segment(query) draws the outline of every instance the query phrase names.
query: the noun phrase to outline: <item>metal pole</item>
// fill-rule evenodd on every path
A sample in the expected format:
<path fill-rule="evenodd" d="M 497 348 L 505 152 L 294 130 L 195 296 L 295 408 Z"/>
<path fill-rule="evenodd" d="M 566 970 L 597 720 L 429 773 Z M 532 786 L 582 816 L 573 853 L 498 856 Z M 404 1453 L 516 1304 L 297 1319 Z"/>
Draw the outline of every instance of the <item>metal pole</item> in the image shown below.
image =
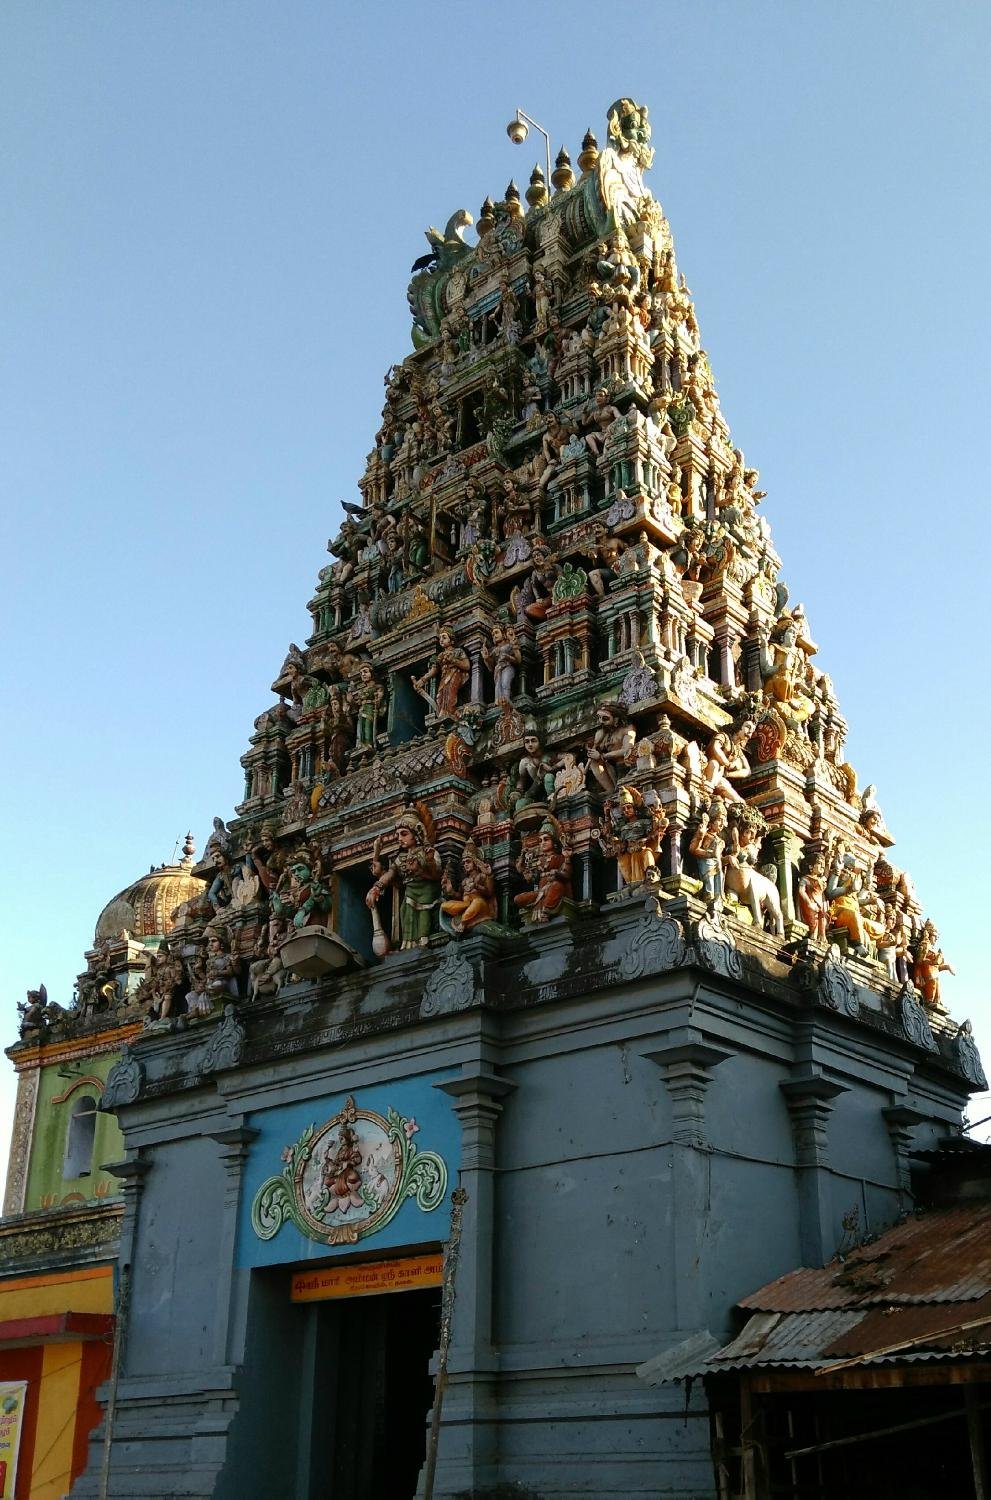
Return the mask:
<path fill-rule="evenodd" d="M 423 1500 L 432 1500 L 438 1451 L 442 1407 L 447 1380 L 447 1368 L 454 1306 L 456 1275 L 460 1249 L 462 1210 L 468 1198 L 467 1190 L 460 1187 L 452 1193 L 452 1211 L 450 1235 L 445 1253 L 442 1286 L 441 1316 L 437 1371 L 425 1468 Z"/>
<path fill-rule="evenodd" d="M 546 184 L 548 195 L 551 191 L 551 158 L 550 139 L 547 131 L 536 121 L 524 111 L 518 108 L 517 117 L 532 127 L 538 130 L 544 138 L 545 144 L 546 176 Z"/>

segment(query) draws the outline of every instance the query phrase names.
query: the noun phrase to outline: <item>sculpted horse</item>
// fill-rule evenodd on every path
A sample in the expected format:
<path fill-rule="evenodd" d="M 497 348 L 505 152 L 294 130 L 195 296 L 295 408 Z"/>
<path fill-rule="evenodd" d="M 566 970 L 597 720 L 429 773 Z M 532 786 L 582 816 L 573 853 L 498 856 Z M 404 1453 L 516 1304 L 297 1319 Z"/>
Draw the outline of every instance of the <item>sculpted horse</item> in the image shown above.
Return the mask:
<path fill-rule="evenodd" d="M 733 893 L 751 912 L 755 927 L 766 931 L 766 921 L 770 919 L 772 931 L 778 936 L 784 936 L 785 929 L 780 896 L 775 882 L 754 868 L 743 852 L 730 852 L 725 856 L 724 877 L 724 886 L 727 892 Z"/>

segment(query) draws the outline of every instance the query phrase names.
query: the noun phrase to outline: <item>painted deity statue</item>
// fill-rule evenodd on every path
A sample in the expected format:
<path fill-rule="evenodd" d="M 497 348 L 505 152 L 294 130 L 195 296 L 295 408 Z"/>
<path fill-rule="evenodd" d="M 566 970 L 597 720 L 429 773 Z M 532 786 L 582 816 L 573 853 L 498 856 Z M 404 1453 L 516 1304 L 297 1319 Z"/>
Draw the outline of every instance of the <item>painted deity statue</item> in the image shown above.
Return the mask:
<path fill-rule="evenodd" d="M 535 267 L 533 274 L 533 291 L 536 315 L 535 332 L 539 334 L 546 332 L 549 324 L 552 302 L 552 285 L 548 276 L 541 267 Z"/>
<path fill-rule="evenodd" d="M 366 904 L 374 911 L 386 889 L 392 887 L 399 893 L 401 949 L 427 945 L 431 934 L 435 929 L 440 897 L 442 871 L 439 859 L 431 841 L 432 829 L 416 812 L 409 811 L 400 817 L 396 825 L 398 851 L 387 866 L 377 852 L 371 866 L 376 879 L 366 897 Z"/>
<path fill-rule="evenodd" d="M 826 943 L 829 909 L 825 894 L 825 859 L 821 852 L 806 861 L 807 867 L 799 879 L 797 887 L 797 902 L 801 919 L 809 929 L 809 937 L 816 943 Z"/>
<path fill-rule="evenodd" d="M 734 802 L 743 800 L 731 781 L 749 776 L 751 769 L 745 749 L 756 727 L 752 719 L 746 717 L 731 734 L 719 730 L 709 741 L 702 779 L 705 792 L 710 798 L 715 795 Z"/>
<path fill-rule="evenodd" d="M 182 1002 L 186 977 L 182 957 L 171 951 L 167 944 L 162 944 L 160 948 L 152 954 L 149 965 L 136 993 L 136 999 L 149 1007 L 146 1022 L 170 1020 Z"/>
<path fill-rule="evenodd" d="M 540 492 L 545 492 L 552 478 L 559 468 L 562 452 L 573 435 L 572 429 L 561 420 L 554 411 L 545 414 L 541 453 L 542 457 L 542 470 L 539 481 Z"/>
<path fill-rule="evenodd" d="M 619 772 L 633 763 L 636 739 L 635 727 L 629 723 L 626 707 L 618 701 L 602 703 L 596 711 L 597 728 L 588 749 L 587 767 L 598 786 L 606 792 L 611 792 L 616 788 Z"/>
<path fill-rule="evenodd" d="M 615 858 L 624 885 L 629 886 L 642 883 L 648 871 L 656 868 L 668 820 L 656 796 L 649 802 L 636 787 L 621 785 L 605 804 L 602 827 L 596 833 L 602 852 L 609 858 Z"/>
<path fill-rule="evenodd" d="M 611 300 L 628 299 L 635 296 L 639 289 L 641 275 L 639 265 L 629 246 L 626 235 L 621 230 L 610 236 L 604 255 L 596 262 L 596 273 L 599 283 L 603 285 Z"/>
<path fill-rule="evenodd" d="M 845 932 L 851 952 L 859 956 L 868 956 L 871 943 L 883 936 L 883 926 L 865 913 L 866 888 L 863 874 L 858 870 L 854 855 L 839 850 L 828 878 L 826 889 L 831 925 Z"/>
<path fill-rule="evenodd" d="M 608 113 L 608 144 L 599 156 L 596 166 L 600 193 L 606 208 L 612 211 L 617 223 L 628 224 L 636 220 L 646 188 L 641 174 L 652 165 L 654 153 L 650 146 L 651 130 L 647 107 L 639 105 L 629 98 L 621 98 L 613 104 Z"/>
<path fill-rule="evenodd" d="M 877 942 L 878 960 L 885 964 L 891 982 L 903 985 L 909 980 L 911 974 L 909 951 L 910 930 L 908 921 L 904 912 L 897 904 L 893 903 L 884 910 L 884 932 Z"/>
<path fill-rule="evenodd" d="M 331 766 L 339 773 L 344 769 L 349 748 L 354 743 L 355 723 L 348 696 L 337 682 L 330 685 L 323 721 L 324 737 L 324 770 Z"/>
<path fill-rule="evenodd" d="M 205 959 L 191 965 L 190 981 L 192 986 L 186 996 L 187 1007 L 190 1014 L 204 1016 L 238 995 L 239 958 L 231 952 L 229 936 L 224 928 L 215 928 L 208 933 Z"/>
<path fill-rule="evenodd" d="M 927 1004 L 937 1008 L 941 1003 L 940 982 L 939 976 L 941 972 L 954 973 L 952 966 L 947 962 L 938 944 L 938 932 L 931 921 L 925 921 L 917 945 L 912 972 L 913 981 Z"/>
<path fill-rule="evenodd" d="M 252 1002 L 258 999 L 278 994 L 287 977 L 279 952 L 279 940 L 263 930 L 258 937 L 255 948 L 256 956 L 249 965 L 248 990 L 248 1000 Z"/>
<path fill-rule="evenodd" d="M 597 458 L 602 455 L 607 433 L 614 422 L 621 420 L 621 414 L 616 406 L 610 402 L 607 389 L 600 386 L 594 393 L 593 401 L 585 412 L 584 423 L 588 429 L 584 435 L 584 441 L 590 453 Z"/>
<path fill-rule="evenodd" d="M 447 626 L 439 630 L 437 654 L 427 672 L 412 681 L 415 690 L 425 697 L 440 718 L 453 718 L 456 713 L 459 693 L 470 675 L 470 660 L 464 649 L 456 645 L 453 632 Z M 437 683 L 433 695 L 426 685 L 431 682 Z"/>
<path fill-rule="evenodd" d="M 726 840 L 727 813 L 723 799 L 717 797 L 713 799 L 707 812 L 703 813 L 689 847 L 689 852 L 696 858 L 705 896 L 709 902 L 720 901 L 724 893 L 723 878 L 723 856 Z"/>
<path fill-rule="evenodd" d="M 540 738 L 533 727 L 528 725 L 524 734 L 523 743 L 524 754 L 517 764 L 509 794 L 510 809 L 515 813 L 535 803 L 545 804 L 553 795 L 555 783 L 555 772 L 549 761 L 545 758 Z"/>
<path fill-rule="evenodd" d="M 627 550 L 627 544 L 620 538 L 611 535 L 601 526 L 596 532 L 594 539 L 587 547 L 586 554 L 596 565 L 588 570 L 588 581 L 594 592 L 600 598 L 605 597 L 610 582 L 618 576 L 618 566 L 622 557 Z"/>
<path fill-rule="evenodd" d="M 724 891 L 735 896 L 750 913 L 754 926 L 760 930 L 764 930 L 769 922 L 776 935 L 783 936 L 785 931 L 782 905 L 776 882 L 757 867 L 761 843 L 767 831 L 767 824 L 759 810 L 738 799 L 728 809 L 728 828 L 723 857 L 723 873 Z"/>
<path fill-rule="evenodd" d="M 460 882 L 454 880 L 446 869 L 442 879 L 441 926 L 452 932 L 459 933 L 485 922 L 496 920 L 498 908 L 495 882 L 491 865 L 486 861 L 475 843 L 469 839 L 462 850 Z"/>
<path fill-rule="evenodd" d="M 512 702 L 514 684 L 522 659 L 515 628 L 495 623 L 492 628 L 490 645 L 482 648 L 482 659 L 494 678 L 494 702 L 498 704 Z"/>
<path fill-rule="evenodd" d="M 553 602 L 553 589 L 559 575 L 559 569 L 549 548 L 544 543 L 536 543 L 532 546 L 530 571 L 524 582 L 511 592 L 511 602 L 519 624 L 524 627 L 529 621 L 538 623 L 544 619 Z"/>
<path fill-rule="evenodd" d="M 541 825 L 535 851 L 521 853 L 516 862 L 516 868 L 524 878 L 532 883 L 533 889 L 514 896 L 514 903 L 528 922 L 538 924 L 545 923 L 558 912 L 563 901 L 571 895 L 572 861 L 571 853 L 565 842 L 562 829 L 556 819 L 548 819 Z"/>
<path fill-rule="evenodd" d="M 760 652 L 761 668 L 765 694 L 790 725 L 802 724 L 814 713 L 815 705 L 811 690 L 813 675 L 809 662 L 812 648 L 799 630 L 799 622 L 794 615 L 783 615 L 768 639 L 762 640 Z"/>
<path fill-rule="evenodd" d="M 356 1132 L 346 1120 L 340 1127 L 340 1137 L 336 1145 L 332 1140 L 324 1151 L 321 1167 L 321 1178 L 322 1196 L 325 1200 L 321 1205 L 323 1211 L 347 1213 L 349 1209 L 363 1207 L 361 1171 L 362 1156 Z"/>
<path fill-rule="evenodd" d="M 515 538 L 526 538 L 535 530 L 539 530 L 539 515 L 528 493 L 521 491 L 512 475 L 506 475 L 502 482 L 502 497 L 498 507 L 501 517 L 503 539 L 508 542 Z"/>
<path fill-rule="evenodd" d="M 310 925 L 328 925 L 333 902 L 331 890 L 317 872 L 313 861 L 309 856 L 296 858 L 288 867 L 288 890 L 281 886 L 271 895 L 271 906 L 276 917 L 298 929 Z"/>
<path fill-rule="evenodd" d="M 349 707 L 354 710 L 356 721 L 356 749 L 369 750 L 374 747 L 379 730 L 380 720 L 384 712 L 386 699 L 384 687 L 375 680 L 374 669 L 370 663 L 365 662 L 360 665 L 358 681 L 349 691 L 348 698 Z"/>

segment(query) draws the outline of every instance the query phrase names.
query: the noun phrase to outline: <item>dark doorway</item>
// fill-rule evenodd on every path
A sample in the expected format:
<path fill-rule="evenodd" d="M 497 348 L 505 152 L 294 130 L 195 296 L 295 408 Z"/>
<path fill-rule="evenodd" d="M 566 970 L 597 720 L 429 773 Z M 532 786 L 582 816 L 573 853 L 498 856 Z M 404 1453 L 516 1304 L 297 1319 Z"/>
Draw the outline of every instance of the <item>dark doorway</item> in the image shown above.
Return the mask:
<path fill-rule="evenodd" d="M 328 1302 L 316 1309 L 316 1362 L 312 1435 L 310 1500 L 412 1500 L 426 1451 L 427 1424 L 433 1397 L 433 1379 L 428 1369 L 439 1339 L 440 1288 Z"/>

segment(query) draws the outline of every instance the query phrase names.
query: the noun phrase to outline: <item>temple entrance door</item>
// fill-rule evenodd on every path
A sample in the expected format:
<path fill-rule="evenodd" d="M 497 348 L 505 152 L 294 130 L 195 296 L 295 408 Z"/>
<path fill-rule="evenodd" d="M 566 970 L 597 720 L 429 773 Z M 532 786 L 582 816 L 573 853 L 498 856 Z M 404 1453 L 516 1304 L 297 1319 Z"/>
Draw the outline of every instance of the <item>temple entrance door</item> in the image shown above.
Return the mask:
<path fill-rule="evenodd" d="M 427 1425 L 433 1394 L 433 1380 L 428 1369 L 439 1340 L 440 1288 L 330 1301 L 316 1309 L 316 1341 L 309 1500 L 412 1500 L 426 1451 Z"/>

